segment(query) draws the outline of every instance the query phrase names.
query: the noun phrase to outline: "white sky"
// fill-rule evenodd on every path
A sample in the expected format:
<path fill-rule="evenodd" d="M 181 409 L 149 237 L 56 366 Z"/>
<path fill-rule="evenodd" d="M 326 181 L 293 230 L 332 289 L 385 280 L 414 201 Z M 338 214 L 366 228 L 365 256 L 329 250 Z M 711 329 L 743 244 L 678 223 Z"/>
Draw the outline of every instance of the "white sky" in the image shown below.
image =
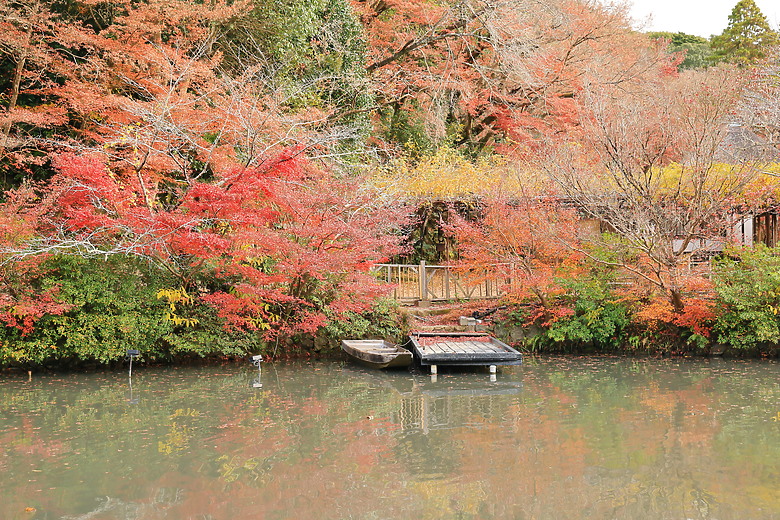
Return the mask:
<path fill-rule="evenodd" d="M 707 37 L 714 34 L 720 34 L 726 27 L 728 23 L 728 17 L 738 0 L 627 0 L 634 5 L 631 11 L 633 17 L 637 22 L 636 27 L 649 31 L 659 31 L 682 32 Z M 780 0 L 755 0 L 758 6 L 767 18 L 772 28 L 777 30 L 780 23 Z M 652 15 L 652 20 L 646 24 L 648 15 Z"/>

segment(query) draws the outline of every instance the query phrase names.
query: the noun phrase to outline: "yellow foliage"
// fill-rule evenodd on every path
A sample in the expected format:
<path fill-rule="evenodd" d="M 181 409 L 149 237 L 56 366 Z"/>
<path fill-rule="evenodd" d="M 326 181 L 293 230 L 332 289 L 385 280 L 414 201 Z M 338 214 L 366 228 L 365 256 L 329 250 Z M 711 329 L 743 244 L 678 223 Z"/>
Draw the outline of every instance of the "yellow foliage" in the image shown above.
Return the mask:
<path fill-rule="evenodd" d="M 269 330 L 271 327 L 271 323 L 279 322 L 280 316 L 276 314 L 270 313 L 267 320 L 260 317 L 255 317 L 247 318 L 246 321 L 259 330 Z M 263 307 L 265 311 L 268 311 L 270 307 L 268 304 L 264 304 Z"/>
<path fill-rule="evenodd" d="M 704 173 L 677 163 L 673 163 L 662 168 L 653 170 L 658 180 L 659 194 L 680 190 L 681 193 L 692 193 L 696 186 L 703 186 L 707 192 L 715 192 L 727 190 L 741 182 L 748 181 L 743 189 L 743 193 L 748 194 L 762 193 L 764 197 L 773 195 L 776 199 L 780 194 L 780 164 L 774 163 L 759 167 L 752 165 L 736 165 L 724 163 L 715 163 Z"/>
<path fill-rule="evenodd" d="M 762 167 L 758 170 L 759 174 L 747 185 L 746 193 L 752 195 L 757 195 L 765 199 L 780 200 L 780 163 L 771 163 Z"/>
<path fill-rule="evenodd" d="M 253 457 L 243 461 L 236 456 L 230 457 L 223 455 L 216 460 L 220 463 L 219 476 L 227 482 L 233 482 L 239 479 L 244 474 L 253 472 L 258 467 L 259 461 L 257 458 Z"/>
<path fill-rule="evenodd" d="M 251 323 L 253 326 L 259 330 L 270 330 L 270 323 L 265 321 L 260 318 L 247 318 L 247 322 Z"/>
<path fill-rule="evenodd" d="M 174 421 L 170 426 L 170 430 L 166 435 L 164 440 L 158 441 L 158 452 L 162 454 L 169 455 L 182 451 L 187 448 L 189 444 L 190 434 L 189 428 L 185 425 L 180 426 Z"/>
<path fill-rule="evenodd" d="M 179 409 L 175 410 L 173 414 L 169 417 L 172 419 L 178 417 L 200 417 L 201 413 L 197 410 L 189 408 L 185 409 Z"/>
<path fill-rule="evenodd" d="M 497 155 L 472 161 L 451 148 L 441 147 L 433 154 L 422 158 L 415 165 L 404 159 L 397 160 L 374 176 L 374 182 L 379 188 L 397 193 L 400 198 L 416 197 L 421 198 L 444 199 L 466 198 L 500 190 L 511 193 L 519 191 L 521 187 L 537 187 L 541 185 L 540 178 L 518 170 L 503 157 Z"/>
<path fill-rule="evenodd" d="M 190 305 L 194 302 L 194 298 L 185 291 L 184 287 L 179 289 L 162 289 L 158 291 L 156 295 L 158 299 L 163 299 L 167 300 L 170 304 L 183 303 L 190 304 Z"/>
<path fill-rule="evenodd" d="M 176 314 L 177 308 L 177 304 L 192 305 L 195 299 L 185 291 L 184 287 L 178 289 L 162 289 L 158 291 L 156 295 L 158 299 L 163 299 L 167 301 L 169 306 L 169 310 L 165 315 L 165 320 L 172 322 L 176 326 L 193 327 L 199 323 L 198 318 L 185 318 Z"/>
<path fill-rule="evenodd" d="M 522 164 L 513 162 L 499 155 L 472 160 L 447 147 L 443 147 L 413 164 L 408 158 L 398 159 L 374 175 L 374 183 L 378 188 L 393 193 L 399 198 L 418 198 L 444 200 L 461 199 L 499 192 L 510 195 L 527 191 L 544 192 L 549 185 L 544 172 L 530 170 Z M 745 188 L 745 193 L 762 193 L 780 198 L 780 162 L 753 168 L 749 165 L 714 164 L 705 173 L 678 163 L 674 163 L 653 171 L 652 184 L 657 187 L 659 196 L 673 192 L 692 193 L 696 186 L 703 186 L 708 191 L 728 190 L 730 186 L 749 177 L 753 177 Z M 596 181 L 608 185 L 613 182 L 607 176 Z"/>
<path fill-rule="evenodd" d="M 179 326 L 192 327 L 198 324 L 199 320 L 195 318 L 184 318 L 177 315 L 172 312 L 166 313 L 165 320 L 172 322 L 175 326 Z"/>

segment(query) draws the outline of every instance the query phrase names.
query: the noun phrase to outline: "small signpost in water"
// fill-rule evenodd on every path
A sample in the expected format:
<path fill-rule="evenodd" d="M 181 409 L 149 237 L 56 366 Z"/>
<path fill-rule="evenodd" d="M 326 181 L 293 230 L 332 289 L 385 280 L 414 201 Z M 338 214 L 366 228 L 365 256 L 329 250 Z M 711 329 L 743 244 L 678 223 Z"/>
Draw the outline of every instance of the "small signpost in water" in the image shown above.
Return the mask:
<path fill-rule="evenodd" d="M 255 355 L 251 357 L 251 363 L 258 368 L 258 374 L 257 378 L 253 381 L 252 386 L 254 388 L 262 388 L 261 375 L 261 364 L 263 360 L 262 355 Z"/>
<path fill-rule="evenodd" d="M 126 356 L 125 360 L 129 360 L 129 377 L 132 378 L 132 366 L 133 360 L 134 358 L 139 356 L 141 351 L 137 350 L 128 350 Z"/>

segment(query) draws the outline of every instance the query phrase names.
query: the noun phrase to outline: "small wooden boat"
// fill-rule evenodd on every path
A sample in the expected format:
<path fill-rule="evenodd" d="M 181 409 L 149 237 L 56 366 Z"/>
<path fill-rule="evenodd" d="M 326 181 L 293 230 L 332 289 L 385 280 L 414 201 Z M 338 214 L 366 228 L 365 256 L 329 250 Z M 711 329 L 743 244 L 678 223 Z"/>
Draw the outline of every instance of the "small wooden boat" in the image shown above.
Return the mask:
<path fill-rule="evenodd" d="M 380 369 L 386 368 L 407 367 L 412 363 L 413 357 L 411 352 L 397 345 L 384 340 L 342 340 L 341 347 L 353 359 L 369 367 Z"/>

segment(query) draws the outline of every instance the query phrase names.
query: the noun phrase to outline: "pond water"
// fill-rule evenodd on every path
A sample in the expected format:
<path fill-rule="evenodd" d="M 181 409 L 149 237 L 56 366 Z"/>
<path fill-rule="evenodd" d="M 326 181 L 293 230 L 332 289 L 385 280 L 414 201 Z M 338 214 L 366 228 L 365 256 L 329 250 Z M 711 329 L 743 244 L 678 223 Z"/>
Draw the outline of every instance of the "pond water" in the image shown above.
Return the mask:
<path fill-rule="evenodd" d="M 543 358 L 501 369 L 494 383 L 486 372 L 440 373 L 435 382 L 426 374 L 372 371 L 341 362 L 264 364 L 260 389 L 252 385 L 258 374 L 251 365 L 134 370 L 131 393 L 126 372 L 34 376 L 31 382 L 17 375 L 0 374 L 0 519 L 177 519 L 226 520 L 244 518 L 281 519 L 448 519 L 452 518 L 561 519 L 780 519 L 780 363 L 759 361 L 580 358 Z"/>

